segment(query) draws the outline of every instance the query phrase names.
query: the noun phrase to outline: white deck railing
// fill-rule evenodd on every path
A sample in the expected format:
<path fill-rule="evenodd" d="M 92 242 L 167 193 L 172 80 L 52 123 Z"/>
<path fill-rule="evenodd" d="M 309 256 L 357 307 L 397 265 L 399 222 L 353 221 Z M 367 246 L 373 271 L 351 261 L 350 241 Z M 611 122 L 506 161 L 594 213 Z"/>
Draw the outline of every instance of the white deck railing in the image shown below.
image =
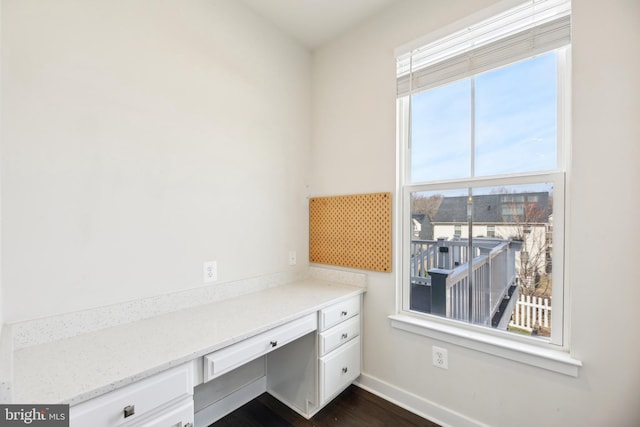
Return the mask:
<path fill-rule="evenodd" d="M 459 320 L 468 321 L 478 324 L 490 325 L 493 317 L 509 289 L 515 282 L 515 254 L 521 247 L 520 243 L 507 240 L 478 238 L 473 240 L 471 271 L 471 289 L 469 281 L 469 255 L 468 240 L 462 239 L 429 241 L 425 240 L 416 240 L 412 242 L 411 279 L 413 283 L 431 285 L 431 301 L 432 313 Z"/>

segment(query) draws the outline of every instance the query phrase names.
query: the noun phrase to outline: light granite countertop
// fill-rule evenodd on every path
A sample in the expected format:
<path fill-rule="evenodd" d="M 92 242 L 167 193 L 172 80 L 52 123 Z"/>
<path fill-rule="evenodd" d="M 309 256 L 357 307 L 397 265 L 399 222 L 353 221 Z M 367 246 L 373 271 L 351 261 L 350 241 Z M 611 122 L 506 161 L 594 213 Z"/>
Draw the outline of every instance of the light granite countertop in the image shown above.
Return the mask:
<path fill-rule="evenodd" d="M 340 284 L 318 279 L 305 279 L 298 281 L 239 296 L 160 315 L 83 334 L 14 350 L 12 364 L 11 403 L 61 403 L 76 404 L 129 384 L 172 367 L 182 364 L 239 341 L 318 310 L 344 299 L 363 293 L 365 287 Z"/>

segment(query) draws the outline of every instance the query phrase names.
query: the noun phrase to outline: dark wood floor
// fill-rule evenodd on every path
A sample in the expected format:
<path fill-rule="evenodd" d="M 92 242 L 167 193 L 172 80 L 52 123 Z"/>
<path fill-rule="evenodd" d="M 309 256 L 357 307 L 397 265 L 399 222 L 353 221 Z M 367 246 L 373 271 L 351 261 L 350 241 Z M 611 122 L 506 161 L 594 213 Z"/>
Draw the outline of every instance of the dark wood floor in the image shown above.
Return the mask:
<path fill-rule="evenodd" d="M 307 420 L 277 400 L 265 393 L 209 427 L 381 427 L 385 426 L 394 427 L 441 427 L 436 424 L 422 418 L 360 388 L 352 385 L 313 417 Z"/>

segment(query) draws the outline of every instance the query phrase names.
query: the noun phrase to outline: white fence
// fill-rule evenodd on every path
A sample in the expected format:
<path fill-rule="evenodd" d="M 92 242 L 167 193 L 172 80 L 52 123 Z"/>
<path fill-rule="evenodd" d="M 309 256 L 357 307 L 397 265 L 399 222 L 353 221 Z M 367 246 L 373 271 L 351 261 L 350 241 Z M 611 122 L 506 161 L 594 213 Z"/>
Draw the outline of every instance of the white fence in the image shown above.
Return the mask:
<path fill-rule="evenodd" d="M 521 295 L 520 294 L 510 322 L 508 325 L 529 331 L 532 331 L 535 326 L 548 328 L 550 324 L 551 310 L 551 301 L 547 298 L 534 297 Z"/>

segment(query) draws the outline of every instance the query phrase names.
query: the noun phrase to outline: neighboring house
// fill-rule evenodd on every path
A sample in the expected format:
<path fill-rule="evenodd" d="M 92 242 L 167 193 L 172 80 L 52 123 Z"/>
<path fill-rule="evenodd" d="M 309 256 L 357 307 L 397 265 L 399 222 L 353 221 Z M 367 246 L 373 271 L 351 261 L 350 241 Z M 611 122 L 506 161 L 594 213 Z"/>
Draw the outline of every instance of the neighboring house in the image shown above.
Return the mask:
<path fill-rule="evenodd" d="M 552 214 L 549 192 L 531 192 L 529 193 L 514 193 L 479 195 L 473 197 L 473 214 L 472 233 L 473 237 L 481 237 L 518 240 L 523 240 L 523 248 L 516 260 L 518 275 L 532 280 L 535 275 L 550 271 L 551 232 L 549 233 Z M 444 197 L 431 223 L 432 231 L 425 231 L 426 224 L 422 223 L 420 234 L 430 234 L 436 238 L 468 238 L 469 232 L 467 213 L 467 196 Z"/>
<path fill-rule="evenodd" d="M 412 214 L 412 223 L 413 237 L 422 240 L 434 240 L 433 225 L 430 218 L 428 214 Z"/>

